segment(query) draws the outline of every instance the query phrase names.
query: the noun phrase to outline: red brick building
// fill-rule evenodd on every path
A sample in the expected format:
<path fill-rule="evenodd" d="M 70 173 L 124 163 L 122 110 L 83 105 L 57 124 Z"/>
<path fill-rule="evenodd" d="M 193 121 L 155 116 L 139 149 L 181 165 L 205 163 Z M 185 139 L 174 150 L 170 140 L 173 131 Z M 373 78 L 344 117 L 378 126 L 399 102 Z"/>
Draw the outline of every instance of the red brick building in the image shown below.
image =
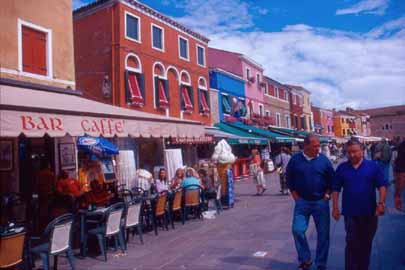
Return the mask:
<path fill-rule="evenodd" d="M 392 140 L 398 138 L 405 141 L 405 105 L 400 105 L 398 106 L 394 106 L 362 110 L 362 112 L 370 116 L 370 120 L 371 136 L 385 137 Z"/>
<path fill-rule="evenodd" d="M 211 121 L 209 104 L 208 71 L 206 56 L 208 42 L 207 38 L 187 28 L 164 15 L 137 1 L 127 0 L 101 0 L 74 11 L 74 39 L 77 89 L 83 89 L 85 97 L 114 105 L 170 117 L 199 121 L 209 125 Z"/>

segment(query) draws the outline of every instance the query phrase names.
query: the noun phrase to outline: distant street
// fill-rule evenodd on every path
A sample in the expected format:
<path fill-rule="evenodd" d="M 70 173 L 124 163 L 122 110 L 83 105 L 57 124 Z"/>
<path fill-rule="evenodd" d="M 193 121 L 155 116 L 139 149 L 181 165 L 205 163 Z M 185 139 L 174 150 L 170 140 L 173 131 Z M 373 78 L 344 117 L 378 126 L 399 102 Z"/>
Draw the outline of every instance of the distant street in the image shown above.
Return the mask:
<path fill-rule="evenodd" d="M 249 270 L 262 269 L 287 270 L 297 269 L 296 255 L 291 232 L 291 224 L 293 204 L 289 197 L 278 195 L 278 180 L 274 178 L 268 191 L 261 197 L 251 196 L 255 192 L 253 184 L 246 180 L 236 184 L 237 202 L 234 209 L 228 210 L 213 220 L 192 220 L 184 225 L 176 224 L 176 230 L 160 231 L 157 237 L 152 233 L 147 233 L 144 240 L 145 244 L 140 246 L 138 238 L 130 241 L 128 253 L 124 256 L 118 256 L 116 252 L 110 249 L 107 263 L 102 261 L 101 257 L 81 259 L 76 259 L 76 269 L 149 270 L 165 269 L 170 270 L 188 269 L 197 270 L 228 270 L 243 269 Z M 371 270 L 405 270 L 405 213 L 399 213 L 393 209 L 392 192 L 388 198 L 388 214 L 380 219 L 380 226 L 374 244 Z M 343 220 L 337 223 L 332 222 L 331 231 L 331 245 L 328 268 L 332 270 L 344 270 L 344 235 Z M 308 235 L 314 255 L 316 237 L 312 221 Z M 67 262 L 61 258 L 60 269 L 67 269 Z M 254 255 L 257 251 L 262 252 Z"/>

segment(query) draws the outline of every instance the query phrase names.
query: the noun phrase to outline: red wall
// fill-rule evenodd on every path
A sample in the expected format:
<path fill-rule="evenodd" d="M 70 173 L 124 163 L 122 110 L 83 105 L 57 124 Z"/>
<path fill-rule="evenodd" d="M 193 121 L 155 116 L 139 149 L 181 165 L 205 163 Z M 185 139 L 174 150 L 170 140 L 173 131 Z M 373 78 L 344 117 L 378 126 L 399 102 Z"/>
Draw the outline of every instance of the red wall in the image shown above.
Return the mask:
<path fill-rule="evenodd" d="M 297 129 L 301 129 L 301 122 L 300 117 L 303 112 L 303 110 L 302 106 L 299 105 L 299 100 L 297 96 L 297 104 L 294 104 L 293 102 L 292 93 L 290 93 L 290 98 L 289 96 L 291 103 L 290 101 L 291 114 L 291 118 L 292 126 Z M 295 126 L 295 115 L 299 116 L 298 117 L 298 126 Z"/>
<path fill-rule="evenodd" d="M 211 48 L 209 48 L 208 53 L 208 59 L 209 67 L 212 68 L 219 68 L 232 73 L 241 77 L 244 77 L 244 73 L 242 69 L 242 62 L 238 54 L 231 52 L 229 52 L 222 50 Z M 256 74 L 250 74 L 253 76 Z"/>
<path fill-rule="evenodd" d="M 112 56 L 111 51 L 112 47 L 111 43 L 112 39 L 112 8 L 108 8 L 83 18 L 74 20 L 74 44 L 75 60 L 76 82 L 77 89 L 82 90 L 85 97 L 102 102 L 109 103 L 113 101 L 109 98 L 104 98 L 101 91 L 101 87 L 104 76 L 107 75 L 112 79 L 111 75 L 112 65 Z"/>

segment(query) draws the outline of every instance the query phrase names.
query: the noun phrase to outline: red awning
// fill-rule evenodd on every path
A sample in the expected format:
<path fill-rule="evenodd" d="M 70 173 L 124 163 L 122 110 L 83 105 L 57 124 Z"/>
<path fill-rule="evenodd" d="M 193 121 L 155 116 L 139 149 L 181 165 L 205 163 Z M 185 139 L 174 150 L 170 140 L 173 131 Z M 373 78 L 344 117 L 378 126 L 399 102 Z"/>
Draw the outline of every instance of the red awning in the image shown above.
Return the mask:
<path fill-rule="evenodd" d="M 159 108 L 166 108 L 170 105 L 169 104 L 166 94 L 165 89 L 163 83 L 163 81 L 159 80 L 158 81 L 158 86 L 159 104 Z"/>
<path fill-rule="evenodd" d="M 183 86 L 182 89 L 182 94 L 184 103 L 184 107 L 185 111 L 191 111 L 193 110 L 193 106 L 191 102 L 191 101 L 187 87 Z"/>
<path fill-rule="evenodd" d="M 205 94 L 203 91 L 200 91 L 200 99 L 202 107 L 202 108 L 203 113 L 209 113 L 210 111 L 210 109 L 207 102 Z"/>
<path fill-rule="evenodd" d="M 144 99 L 142 96 L 139 85 L 138 80 L 136 74 L 132 73 L 129 73 L 128 76 L 128 82 L 131 98 L 132 103 L 136 105 L 144 105 Z"/>

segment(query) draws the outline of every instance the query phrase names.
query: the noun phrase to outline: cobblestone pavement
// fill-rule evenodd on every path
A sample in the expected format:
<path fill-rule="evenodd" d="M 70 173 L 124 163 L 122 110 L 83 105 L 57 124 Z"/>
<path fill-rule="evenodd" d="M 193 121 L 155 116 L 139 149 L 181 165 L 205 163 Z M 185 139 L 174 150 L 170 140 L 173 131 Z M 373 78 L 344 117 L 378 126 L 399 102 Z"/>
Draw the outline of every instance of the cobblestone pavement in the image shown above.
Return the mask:
<path fill-rule="evenodd" d="M 199 270 L 221 270 L 225 269 L 240 270 L 244 269 L 249 270 L 263 269 L 286 270 L 296 269 L 296 254 L 291 233 L 291 226 L 293 203 L 289 197 L 278 194 L 279 185 L 275 175 L 271 180 L 269 190 L 261 197 L 251 196 L 256 191 L 250 180 L 245 180 L 236 184 L 237 201 L 233 209 L 227 210 L 213 220 L 192 220 L 183 225 L 178 223 L 175 230 L 160 231 L 158 237 L 150 232 L 145 235 L 144 246 L 140 244 L 137 237 L 130 241 L 127 254 L 123 256 L 113 250 L 109 251 L 108 262 L 103 262 L 101 256 L 76 260 L 76 269 L 87 269 L 102 270 L 106 269 L 123 270 L 155 270 L 159 269 L 176 270 L 188 269 Z M 379 229 L 374 242 L 371 270 L 405 270 L 405 214 L 393 210 L 392 191 L 388 201 L 388 214 L 380 219 Z M 328 270 L 344 270 L 344 235 L 343 220 L 337 223 L 333 221 L 331 228 L 331 244 Z M 315 248 L 316 236 L 312 220 L 307 234 L 313 254 Z M 59 269 L 68 269 L 66 260 L 62 257 L 59 261 Z M 258 251 L 265 252 L 259 256 L 253 256 Z"/>

